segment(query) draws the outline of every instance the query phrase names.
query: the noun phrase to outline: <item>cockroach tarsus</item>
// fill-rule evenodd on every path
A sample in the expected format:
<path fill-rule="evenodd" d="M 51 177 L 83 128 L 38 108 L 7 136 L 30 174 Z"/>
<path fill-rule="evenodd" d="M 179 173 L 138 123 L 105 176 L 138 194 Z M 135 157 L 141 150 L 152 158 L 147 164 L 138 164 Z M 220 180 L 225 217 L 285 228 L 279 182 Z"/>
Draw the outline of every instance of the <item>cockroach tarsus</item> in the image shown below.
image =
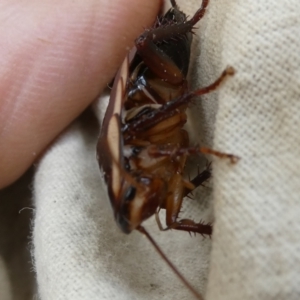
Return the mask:
<path fill-rule="evenodd" d="M 154 215 L 161 230 L 173 229 L 210 236 L 212 232 L 211 224 L 198 223 L 190 219 L 179 219 L 179 214 L 183 199 L 187 195 L 211 176 L 210 167 L 199 173 L 194 179 L 188 181 L 182 177 L 187 157 L 199 153 L 210 154 L 223 158 L 228 158 L 233 164 L 238 159 L 236 156 L 220 152 L 209 148 L 197 146 L 190 147 L 188 133 L 183 128 L 187 118 L 185 111 L 193 98 L 209 93 L 217 89 L 226 78 L 233 75 L 235 70 L 231 67 L 227 67 L 216 81 L 208 86 L 194 91 L 189 91 L 186 78 L 189 64 L 193 26 L 204 16 L 209 0 L 203 0 L 202 5 L 190 20 L 179 9 L 175 0 L 171 0 L 171 9 L 163 16 L 159 17 L 152 29 L 147 29 L 136 39 L 134 47 L 124 61 L 115 78 L 109 104 L 103 122 L 97 148 L 99 164 L 104 174 L 109 196 L 116 221 L 123 232 L 128 234 L 135 229 L 145 235 L 162 257 L 181 280 L 198 299 L 204 299 L 177 270 L 142 225 L 143 221 Z M 166 226 L 164 229 L 158 218 L 158 214 L 161 209 L 166 209 Z"/>

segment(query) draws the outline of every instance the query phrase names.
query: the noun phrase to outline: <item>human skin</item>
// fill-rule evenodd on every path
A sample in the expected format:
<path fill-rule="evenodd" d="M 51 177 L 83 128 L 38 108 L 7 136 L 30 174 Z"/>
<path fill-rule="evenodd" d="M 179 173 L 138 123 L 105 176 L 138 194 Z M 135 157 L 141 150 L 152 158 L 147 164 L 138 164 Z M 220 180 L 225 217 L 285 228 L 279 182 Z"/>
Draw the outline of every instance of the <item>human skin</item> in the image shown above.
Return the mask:
<path fill-rule="evenodd" d="M 54 1 L 50 0 L 39 1 L 31 0 L 2 0 L 0 4 L 0 146 L 0 189 L 12 183 L 22 175 L 58 134 L 88 106 L 96 98 L 112 79 L 122 60 L 133 44 L 134 39 L 140 34 L 143 28 L 151 26 L 160 8 L 161 0 L 142 1 L 138 0 L 87 0 L 83 1 L 63 0 Z"/>

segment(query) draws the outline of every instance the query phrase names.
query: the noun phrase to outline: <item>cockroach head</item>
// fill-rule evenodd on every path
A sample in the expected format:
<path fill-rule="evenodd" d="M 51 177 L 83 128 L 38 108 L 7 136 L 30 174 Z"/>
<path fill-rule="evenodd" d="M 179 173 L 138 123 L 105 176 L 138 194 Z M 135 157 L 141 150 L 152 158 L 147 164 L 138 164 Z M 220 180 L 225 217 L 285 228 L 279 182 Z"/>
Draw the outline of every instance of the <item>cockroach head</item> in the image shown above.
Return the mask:
<path fill-rule="evenodd" d="M 114 207 L 115 218 L 121 230 L 127 234 L 138 227 L 142 222 L 152 216 L 157 210 L 166 196 L 166 185 L 164 181 L 149 175 L 145 175 L 133 177 L 127 174 L 131 179 L 124 180 L 121 189 L 118 193 L 118 199 L 115 199 L 118 205 Z"/>

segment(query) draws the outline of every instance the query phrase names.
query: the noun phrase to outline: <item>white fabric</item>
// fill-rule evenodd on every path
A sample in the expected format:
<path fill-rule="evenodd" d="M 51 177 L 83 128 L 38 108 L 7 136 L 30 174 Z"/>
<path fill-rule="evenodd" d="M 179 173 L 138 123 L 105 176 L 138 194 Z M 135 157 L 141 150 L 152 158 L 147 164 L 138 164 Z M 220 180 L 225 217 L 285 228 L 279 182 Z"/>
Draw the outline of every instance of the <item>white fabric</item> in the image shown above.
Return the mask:
<path fill-rule="evenodd" d="M 0 300 L 32 300 L 35 292 L 35 275 L 33 269 L 33 265 L 31 261 L 30 252 L 31 245 L 30 240 L 30 229 L 32 225 L 31 221 L 33 216 L 31 186 L 33 172 L 30 169 L 25 175 L 12 185 L 0 191 Z"/>
<path fill-rule="evenodd" d="M 219 103 L 214 140 L 214 148 L 237 154 L 242 158 L 236 166 L 232 166 L 225 161 L 216 160 L 214 167 L 214 185 L 215 223 L 208 288 L 207 299 L 300 299 L 300 279 L 299 275 L 300 263 L 300 224 L 299 220 L 300 206 L 300 92 L 300 2 L 296 0 L 280 1 L 266 1 L 226 1 L 211 6 L 209 14 L 210 18 L 205 32 L 206 36 L 202 46 L 208 51 L 216 45 L 223 47 L 223 51 L 215 50 L 218 54 L 212 54 L 212 60 L 217 66 L 229 63 L 236 68 L 238 74 L 219 92 Z M 204 72 L 208 63 L 204 62 Z"/>
<path fill-rule="evenodd" d="M 193 215 L 196 220 L 214 221 L 214 232 L 212 240 L 199 236 L 193 237 L 181 232 L 159 232 L 154 220 L 149 220 L 145 225 L 176 266 L 199 291 L 206 292 L 206 299 L 300 299 L 300 238 L 300 159 L 299 155 L 300 131 L 300 4 L 298 0 L 266 1 L 211 0 L 207 13 L 196 31 L 196 55 L 200 53 L 193 62 L 191 73 L 193 88 L 204 86 L 213 81 L 227 65 L 233 66 L 238 72 L 216 92 L 196 101 L 191 110 L 189 127 L 192 140 L 219 150 L 239 155 L 242 159 L 234 166 L 226 160 L 213 159 L 213 179 L 194 196 L 195 200 L 186 200 L 184 216 Z M 39 295 L 41 300 L 76 299 L 192 299 L 191 295 L 164 263 L 145 238 L 136 232 L 124 236 L 115 223 L 96 159 L 95 149 L 98 130 L 97 126 L 83 118 L 72 126 L 57 140 L 40 161 L 34 183 L 36 212 L 33 233 L 34 255 Z M 178 1 L 180 8 L 191 16 L 199 6 L 201 1 Z M 211 184 L 213 185 L 214 220 L 211 208 Z"/>
<path fill-rule="evenodd" d="M 6 300 L 10 300 L 12 299 L 11 295 L 12 295 L 10 283 L 9 277 L 7 273 L 7 269 L 4 261 L 1 256 L 0 259 L 0 285 L 1 295 L 1 299 Z"/>

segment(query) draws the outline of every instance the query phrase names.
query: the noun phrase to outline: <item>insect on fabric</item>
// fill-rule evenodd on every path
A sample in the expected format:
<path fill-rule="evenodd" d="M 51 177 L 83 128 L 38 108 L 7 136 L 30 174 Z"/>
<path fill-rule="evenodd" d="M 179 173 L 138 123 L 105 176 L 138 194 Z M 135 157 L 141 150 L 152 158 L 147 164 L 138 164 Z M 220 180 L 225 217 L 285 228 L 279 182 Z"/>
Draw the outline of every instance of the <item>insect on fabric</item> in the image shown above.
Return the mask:
<path fill-rule="evenodd" d="M 135 46 L 124 60 L 115 78 L 110 100 L 102 126 L 97 148 L 99 164 L 103 172 L 116 222 L 122 231 L 127 234 L 134 230 L 138 230 L 146 236 L 164 259 L 190 290 L 199 299 L 203 298 L 176 269 L 142 225 L 143 221 L 154 215 L 161 230 L 173 229 L 211 236 L 213 226 L 189 219 L 182 219 L 178 217 L 184 197 L 212 176 L 209 167 L 202 171 L 193 179 L 189 181 L 182 176 L 189 156 L 203 153 L 227 158 L 234 162 L 238 159 L 233 155 L 219 152 L 209 148 L 196 146 L 190 146 L 188 133 L 183 127 L 187 119 L 186 110 L 191 101 L 197 96 L 203 95 L 215 90 L 229 76 L 234 75 L 234 69 L 228 66 L 217 79 L 209 86 L 192 91 L 188 90 L 187 74 L 190 58 L 192 35 L 193 28 L 204 15 L 209 1 L 204 0 L 201 6 L 190 19 L 180 10 L 175 1 L 171 0 L 172 7 L 164 15 L 159 17 L 153 27 L 144 31 L 135 41 Z M 166 210 L 165 226 L 162 225 L 158 215 L 161 208 Z"/>

